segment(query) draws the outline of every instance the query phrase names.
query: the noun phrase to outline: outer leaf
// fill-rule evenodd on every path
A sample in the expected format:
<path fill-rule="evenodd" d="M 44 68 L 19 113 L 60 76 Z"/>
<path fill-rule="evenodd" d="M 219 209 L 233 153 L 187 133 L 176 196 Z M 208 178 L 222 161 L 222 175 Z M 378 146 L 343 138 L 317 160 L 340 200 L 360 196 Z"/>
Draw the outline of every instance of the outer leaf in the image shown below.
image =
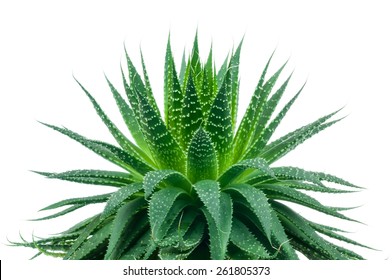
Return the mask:
<path fill-rule="evenodd" d="M 75 182 L 87 184 L 99 185 L 119 187 L 129 184 L 133 182 L 133 178 L 131 177 L 129 173 L 120 172 L 114 171 L 92 170 L 73 170 L 69 171 L 60 173 L 36 172 L 37 173 L 43 175 L 51 179 L 58 179 Z"/>
<path fill-rule="evenodd" d="M 204 180 L 196 183 L 194 187 L 198 196 L 205 206 L 211 215 L 218 227 L 219 228 L 221 218 L 220 213 L 220 190 L 219 183 L 215 181 L 211 180 Z"/>
<path fill-rule="evenodd" d="M 159 115 L 159 111 L 154 98 L 151 91 L 147 90 L 140 76 L 137 71 L 128 55 L 127 51 L 125 50 L 127 62 L 129 78 L 129 88 L 131 91 L 132 96 L 133 94 L 133 101 L 135 101 L 136 93 L 137 93 L 143 96 L 148 100 L 149 104 L 153 109 L 155 113 Z M 130 100 L 133 108 L 134 107 L 132 103 L 132 101 Z M 142 61 L 142 64 L 144 64 L 144 61 Z"/>
<path fill-rule="evenodd" d="M 97 113 L 101 119 L 107 127 L 112 135 L 121 147 L 129 152 L 132 156 L 137 157 L 142 157 L 142 155 L 139 155 L 138 151 L 144 153 L 139 149 L 131 142 L 127 139 L 124 135 L 108 117 L 96 101 L 88 91 L 76 80 L 79 85 L 88 97 L 92 103 Z"/>
<path fill-rule="evenodd" d="M 68 259 L 72 258 L 75 252 L 86 240 L 91 234 L 92 232 L 97 230 L 101 223 L 100 215 L 94 218 L 84 229 L 79 236 L 72 245 L 70 249 L 68 250 L 66 256 L 65 254 L 64 259 Z"/>
<path fill-rule="evenodd" d="M 265 194 L 270 198 L 276 200 L 283 200 L 293 202 L 313 209 L 332 216 L 347 220 L 355 221 L 338 212 L 335 208 L 331 207 L 325 206 L 315 199 L 303 193 L 289 187 L 287 187 L 276 185 L 271 186 L 267 185 L 262 185 L 262 189 Z"/>
<path fill-rule="evenodd" d="M 286 135 L 273 142 L 265 147 L 259 156 L 265 159 L 270 163 L 277 160 L 314 135 L 337 122 L 339 120 L 323 123 L 339 111 L 333 113 L 323 117 L 312 123 Z"/>
<path fill-rule="evenodd" d="M 191 142 L 189 146 L 187 158 L 187 176 L 191 182 L 195 183 L 195 182 L 208 179 L 216 180 L 218 173 L 218 167 L 217 158 L 213 144 L 210 137 L 204 129 L 201 127 L 195 133 Z"/>
<path fill-rule="evenodd" d="M 156 171 L 148 172 L 144 178 L 143 185 L 145 196 L 147 199 L 151 195 L 158 184 L 162 182 L 166 182 L 172 185 L 172 186 L 181 188 L 189 193 L 190 193 L 192 189 L 192 185 L 186 177 L 182 174 L 176 171 L 172 170 L 160 170 Z"/>
<path fill-rule="evenodd" d="M 138 158 L 135 157 L 125 151 L 118 148 L 112 145 L 103 142 L 91 140 L 84 137 L 80 135 L 65 128 L 62 128 L 47 124 L 41 123 L 71 138 L 80 143 L 97 154 L 121 167 L 130 172 L 135 176 L 139 176 L 135 171 L 141 174 L 143 174 L 153 169 L 150 166 Z"/>
<path fill-rule="evenodd" d="M 152 232 L 152 236 L 156 243 L 164 237 L 172 222 L 176 216 L 170 215 L 171 210 L 175 209 L 171 214 L 177 214 L 186 206 L 182 203 L 175 203 L 179 196 L 186 193 L 183 189 L 172 187 L 174 188 L 166 188 L 154 193 L 151 198 L 149 205 L 149 211 L 150 223 Z"/>
<path fill-rule="evenodd" d="M 244 158 L 252 158 L 260 154 L 262 150 L 267 144 L 270 139 L 278 126 L 297 98 L 301 92 L 303 88 L 303 86 L 299 91 L 284 107 L 270 123 L 267 127 L 266 125 L 260 125 L 258 131 L 254 131 L 257 136 L 253 138 L 251 146 L 249 146 L 245 152 Z M 267 103 L 266 108 L 272 108 L 269 104 L 272 100 Z"/>
<path fill-rule="evenodd" d="M 343 255 L 337 250 L 333 247 L 329 245 L 326 241 L 316 234 L 314 230 L 308 225 L 303 218 L 286 206 L 277 202 L 273 203 L 275 209 L 279 213 L 283 223 L 290 228 L 290 232 L 294 233 L 294 235 L 312 245 L 319 250 L 327 254 L 334 259 L 345 259 Z"/>
<path fill-rule="evenodd" d="M 276 167 L 271 169 L 273 170 L 273 171 L 276 177 L 276 178 L 285 180 L 289 179 L 290 180 L 298 180 L 310 182 L 314 184 L 318 185 L 322 187 L 325 187 L 321 182 L 318 177 L 314 175 L 314 173 L 305 170 L 300 168 L 294 167 Z"/>
<path fill-rule="evenodd" d="M 232 219 L 231 219 L 233 212 L 232 206 L 232 202 L 229 195 L 221 193 L 220 201 L 220 205 L 214 208 L 220 207 L 220 219 L 218 224 L 208 209 L 204 207 L 201 208 L 206 218 L 209 230 L 210 239 L 210 243 L 211 259 L 219 260 L 225 258 L 227 247 L 228 241 L 230 236 Z"/>
<path fill-rule="evenodd" d="M 122 260 L 132 260 L 141 259 L 146 252 L 152 241 L 151 237 L 151 233 L 148 229 L 148 231 L 146 231 L 132 247 L 124 253 L 121 257 Z"/>
<path fill-rule="evenodd" d="M 85 206 L 85 205 L 76 204 L 78 205 L 74 205 L 59 212 L 52 215 L 46 216 L 41 218 L 30 220 L 33 221 L 38 221 L 47 220 L 59 217 L 74 211 Z"/>
<path fill-rule="evenodd" d="M 116 192 L 112 194 L 110 198 L 109 198 L 105 207 L 101 215 L 101 220 L 105 219 L 114 213 L 121 205 L 125 200 L 129 198 L 134 194 L 138 192 L 142 189 L 142 184 L 140 183 L 136 183 L 129 185 L 122 188 Z"/>
<path fill-rule="evenodd" d="M 144 199 L 140 197 L 129 202 L 125 204 L 118 210 L 112 226 L 110 235 L 109 244 L 105 255 L 105 259 L 115 259 L 119 257 L 119 253 L 124 249 L 121 246 L 121 239 L 126 238 L 126 236 L 124 236 L 125 230 L 132 223 L 134 216 L 140 209 L 145 203 Z"/>
<path fill-rule="evenodd" d="M 246 184 L 239 184 L 237 185 L 233 185 L 225 189 L 225 190 L 238 193 L 245 198 L 251 209 L 255 214 L 259 220 L 263 228 L 264 233 L 267 238 L 271 242 L 272 221 L 271 212 L 271 208 L 268 202 L 268 200 L 264 193 L 256 188 Z"/>
<path fill-rule="evenodd" d="M 258 123 L 254 134 L 254 139 L 258 139 L 259 138 L 261 133 L 265 128 L 272 115 L 276 108 L 281 98 L 285 91 L 290 80 L 292 76 L 292 74 L 291 74 L 280 87 L 271 97 L 267 102 L 263 104 L 262 113 L 259 117 L 258 119 Z"/>
<path fill-rule="evenodd" d="M 231 242 L 242 250 L 258 259 L 269 259 L 270 256 L 264 247 L 257 239 L 241 221 L 235 218 L 234 217 L 233 222 L 232 229 L 230 237 Z"/>
<path fill-rule="evenodd" d="M 236 159 L 240 158 L 252 139 L 255 129 L 257 128 L 259 117 L 271 91 L 283 69 L 285 67 L 286 63 L 267 81 L 264 86 L 264 81 L 267 70 L 271 60 L 272 56 L 271 56 L 260 78 L 257 86 L 252 97 L 251 101 L 241 122 L 235 137 L 235 157 Z"/>
<path fill-rule="evenodd" d="M 130 107 L 115 88 L 110 81 L 106 78 L 107 81 L 112 93 L 118 107 L 125 123 L 127 126 L 133 138 L 139 147 L 135 146 L 135 149 L 139 155 L 140 155 L 146 160 L 151 163 L 150 155 L 151 155 L 147 145 L 143 137 L 140 126 L 139 127 L 138 119 L 135 114 L 134 109 Z"/>
<path fill-rule="evenodd" d="M 40 211 L 47 210 L 55 209 L 61 207 L 71 205 L 75 205 L 85 206 L 89 204 L 102 203 L 107 201 L 109 197 L 112 193 L 107 193 L 109 194 L 105 194 L 99 195 L 86 197 L 74 198 L 63 200 L 56 203 L 50 205 L 40 210 Z"/>
<path fill-rule="evenodd" d="M 81 245 L 69 259 L 73 260 L 90 259 L 95 258 L 98 254 L 99 253 L 93 251 L 99 250 L 99 247 L 104 247 L 102 248 L 103 250 L 106 246 L 106 242 L 109 237 L 110 233 L 110 224 L 107 224 L 93 234 L 86 242 Z"/>
<path fill-rule="evenodd" d="M 256 169 L 262 172 L 262 173 L 271 177 L 274 177 L 274 174 L 272 170 L 266 162 L 266 161 L 260 158 L 257 158 L 253 159 L 245 160 L 233 165 L 220 176 L 218 180 L 220 183 L 222 187 L 224 187 L 228 185 L 241 175 L 246 169 Z"/>

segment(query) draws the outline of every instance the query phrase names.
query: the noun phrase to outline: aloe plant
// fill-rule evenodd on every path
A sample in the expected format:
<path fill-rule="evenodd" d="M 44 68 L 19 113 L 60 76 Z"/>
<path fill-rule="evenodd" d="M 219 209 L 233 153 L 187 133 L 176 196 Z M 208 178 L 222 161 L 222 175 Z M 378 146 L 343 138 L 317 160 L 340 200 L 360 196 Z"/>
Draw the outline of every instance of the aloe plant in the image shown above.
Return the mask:
<path fill-rule="evenodd" d="M 275 86 L 287 64 L 282 65 L 276 72 L 269 74 L 269 67 L 273 54 L 265 65 L 243 119 L 237 124 L 237 114 L 239 99 L 239 65 L 242 40 L 217 71 L 213 60 L 212 47 L 205 63 L 199 55 L 197 34 L 189 57 L 183 56 L 180 68 L 176 68 L 169 38 L 166 51 L 164 71 L 164 111 L 162 115 L 155 101 L 144 61 L 142 56 L 142 75 L 140 75 L 126 52 L 128 74 L 122 73 L 125 98 L 106 77 L 107 83 L 133 139 L 128 139 L 109 118 L 91 94 L 78 82 L 81 88 L 116 141 L 117 145 L 87 138 L 69 129 L 48 124 L 43 124 L 78 142 L 101 157 L 118 166 L 123 171 L 91 170 L 73 170 L 60 173 L 36 172 L 48 178 L 113 187 L 113 192 L 101 195 L 66 199 L 47 206 L 43 210 L 66 208 L 38 220 L 53 219 L 92 204 L 106 204 L 102 212 L 77 223 L 66 231 L 52 237 L 14 243 L 16 245 L 38 249 L 38 253 L 68 259 L 298 259 L 298 251 L 310 259 L 363 259 L 360 255 L 329 240 L 333 239 L 368 248 L 342 235 L 340 229 L 308 220 L 289 206 L 294 203 L 337 218 L 354 221 L 340 212 L 349 209 L 326 206 L 315 199 L 308 192 L 321 192 L 333 195 L 356 191 L 361 188 L 333 175 L 305 170 L 297 167 L 274 165 L 277 161 L 309 138 L 339 121 L 333 118 L 338 111 L 328 114 L 273 141 L 271 137 L 301 92 L 303 86 L 280 111 L 276 109 L 292 75 L 288 76 L 280 86 Z M 343 186 L 332 189 L 329 182 Z"/>

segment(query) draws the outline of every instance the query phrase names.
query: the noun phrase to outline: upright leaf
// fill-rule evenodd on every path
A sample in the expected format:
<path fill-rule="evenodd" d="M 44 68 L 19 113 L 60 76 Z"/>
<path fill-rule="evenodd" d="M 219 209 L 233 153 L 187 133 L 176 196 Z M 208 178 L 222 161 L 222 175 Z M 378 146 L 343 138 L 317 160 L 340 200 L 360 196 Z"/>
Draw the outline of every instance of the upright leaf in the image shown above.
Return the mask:
<path fill-rule="evenodd" d="M 151 156 L 150 152 L 141 132 L 140 126 L 138 122 L 133 108 L 130 107 L 115 88 L 110 81 L 106 78 L 108 84 L 118 107 L 125 123 L 127 126 L 133 138 L 139 147 L 135 146 L 135 150 L 146 160 L 148 160 L 151 164 L 151 160 L 149 156 Z"/>
<path fill-rule="evenodd" d="M 229 65 L 232 77 L 231 76 L 232 81 L 231 90 L 232 91 L 231 96 L 231 113 L 232 125 L 233 131 L 234 131 L 236 124 L 237 115 L 238 107 L 239 85 L 239 71 L 240 55 L 243 41 L 243 37 L 237 48 L 234 54 L 231 58 Z"/>
<path fill-rule="evenodd" d="M 259 118 L 264 115 L 263 109 L 272 90 L 280 75 L 284 68 L 287 63 L 286 63 L 264 84 L 265 76 L 272 57 L 271 56 L 260 78 L 249 105 L 241 122 L 235 137 L 235 159 L 239 159 L 250 143 L 253 138 L 259 124 L 258 123 Z"/>
<path fill-rule="evenodd" d="M 216 94 L 217 83 L 213 66 L 212 53 L 212 46 L 211 46 L 208 58 L 203 70 L 203 74 L 202 91 L 198 92 L 200 103 L 202 109 L 203 115 L 203 119 L 207 121 L 208 114 L 210 110 Z"/>
<path fill-rule="evenodd" d="M 194 135 L 192 140 L 190 143 L 187 156 L 187 176 L 191 182 L 195 183 L 202 180 L 211 179 L 213 180 L 217 178 L 218 172 L 218 167 L 217 158 L 213 144 L 210 137 L 207 133 L 203 128 L 199 128 Z"/>
<path fill-rule="evenodd" d="M 173 169 L 183 173 L 184 169 L 185 161 L 185 156 L 183 151 L 179 145 L 170 133 L 160 117 L 149 104 L 145 97 L 139 94 L 138 94 L 141 117 L 140 121 L 144 136 L 155 160 L 161 169 Z"/>
<path fill-rule="evenodd" d="M 211 139 L 214 144 L 215 149 L 217 153 L 219 166 L 219 172 L 221 172 L 227 168 L 230 164 L 232 159 L 231 155 L 233 135 L 231 115 L 231 111 L 229 103 L 231 90 L 231 75 L 229 70 L 226 74 L 224 83 L 221 87 L 217 95 L 211 108 L 207 122 L 205 128 L 207 132 L 209 132 Z"/>

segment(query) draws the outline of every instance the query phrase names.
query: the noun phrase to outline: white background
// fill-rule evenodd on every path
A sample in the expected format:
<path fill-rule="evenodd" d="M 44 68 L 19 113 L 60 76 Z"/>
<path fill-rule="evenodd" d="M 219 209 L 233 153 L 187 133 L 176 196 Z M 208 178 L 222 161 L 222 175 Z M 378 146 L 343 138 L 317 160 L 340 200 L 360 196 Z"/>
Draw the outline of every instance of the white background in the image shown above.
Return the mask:
<path fill-rule="evenodd" d="M 363 221 L 367 226 L 328 219 L 324 215 L 319 221 L 340 225 L 353 233 L 350 237 L 382 251 L 356 250 L 368 259 L 379 260 L 391 258 L 392 248 L 390 219 L 391 213 L 391 120 L 392 10 L 387 1 L 197 1 L 15 1 L 1 1 L 0 8 L 0 99 L 1 155 L 0 212 L 1 218 L 0 241 L 0 260 L 26 260 L 34 254 L 30 249 L 6 247 L 7 239 L 18 240 L 20 233 L 29 240 L 32 234 L 43 236 L 58 232 L 82 217 L 84 212 L 47 222 L 30 222 L 25 220 L 40 217 L 38 210 L 51 203 L 66 198 L 108 192 L 110 188 L 86 186 L 65 182 L 48 180 L 28 170 L 63 171 L 80 168 L 117 170 L 116 168 L 73 141 L 39 124 L 37 120 L 67 127 L 89 137 L 114 142 L 73 78 L 74 74 L 96 98 L 119 126 L 124 127 L 104 79 L 103 72 L 121 89 L 120 63 L 124 63 L 124 44 L 139 69 L 139 46 L 143 52 L 158 103 L 162 106 L 163 70 L 166 41 L 170 30 L 174 54 L 178 67 L 184 46 L 189 51 L 197 27 L 199 31 L 201 55 L 206 58 L 212 39 L 217 65 L 220 65 L 226 55 L 245 35 L 241 63 L 240 114 L 244 111 L 266 61 L 273 50 L 277 49 L 271 70 L 290 58 L 285 76 L 296 69 L 284 101 L 293 96 L 306 79 L 307 84 L 303 93 L 276 134 L 280 135 L 345 105 L 339 116 L 349 115 L 345 120 L 311 139 L 278 163 L 332 173 L 367 188 L 363 193 L 321 198 L 328 205 L 363 206 L 348 212 L 349 216 Z"/>

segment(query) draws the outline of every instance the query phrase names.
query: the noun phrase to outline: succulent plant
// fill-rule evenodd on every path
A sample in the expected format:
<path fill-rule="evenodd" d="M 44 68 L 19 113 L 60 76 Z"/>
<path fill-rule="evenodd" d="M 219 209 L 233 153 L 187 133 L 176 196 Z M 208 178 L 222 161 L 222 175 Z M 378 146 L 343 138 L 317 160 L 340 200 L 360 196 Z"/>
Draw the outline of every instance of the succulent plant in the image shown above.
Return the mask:
<path fill-rule="evenodd" d="M 142 55 L 141 60 L 143 72 L 140 76 L 126 52 L 128 75 L 122 74 L 127 101 L 107 78 L 108 85 L 133 139 L 128 139 L 109 118 L 91 94 L 78 82 L 118 145 L 90 139 L 68 129 L 48 124 L 43 124 L 78 142 L 103 158 L 120 167 L 124 171 L 88 170 L 73 170 L 60 173 L 36 172 L 49 178 L 65 180 L 85 184 L 101 185 L 113 187 L 113 192 L 94 196 L 66 199 L 45 207 L 43 211 L 66 207 L 66 209 L 38 220 L 55 218 L 92 204 L 106 204 L 102 212 L 77 223 L 66 231 L 51 237 L 19 242 L 13 244 L 38 249 L 38 253 L 69 259 L 298 259 L 298 251 L 310 259 L 363 259 L 360 255 L 344 247 L 331 243 L 333 239 L 364 247 L 340 233 L 340 229 L 308 220 L 289 205 L 297 204 L 337 218 L 354 221 L 340 212 L 349 209 L 326 206 L 310 195 L 308 191 L 335 194 L 357 191 L 361 188 L 333 175 L 287 166 L 276 166 L 275 162 L 309 138 L 339 121 L 333 118 L 338 111 L 328 114 L 273 141 L 271 137 L 301 92 L 303 87 L 278 112 L 277 107 L 290 80 L 291 74 L 279 87 L 275 86 L 286 64 L 270 75 L 268 70 L 273 54 L 266 64 L 241 122 L 236 123 L 239 98 L 239 65 L 242 40 L 216 72 L 211 48 L 205 63 L 199 55 L 197 34 L 189 58 L 184 54 L 179 72 L 175 65 L 169 37 L 164 65 L 164 113 L 160 112 L 154 98 Z M 331 182 L 342 186 L 338 188 L 331 187 Z"/>

